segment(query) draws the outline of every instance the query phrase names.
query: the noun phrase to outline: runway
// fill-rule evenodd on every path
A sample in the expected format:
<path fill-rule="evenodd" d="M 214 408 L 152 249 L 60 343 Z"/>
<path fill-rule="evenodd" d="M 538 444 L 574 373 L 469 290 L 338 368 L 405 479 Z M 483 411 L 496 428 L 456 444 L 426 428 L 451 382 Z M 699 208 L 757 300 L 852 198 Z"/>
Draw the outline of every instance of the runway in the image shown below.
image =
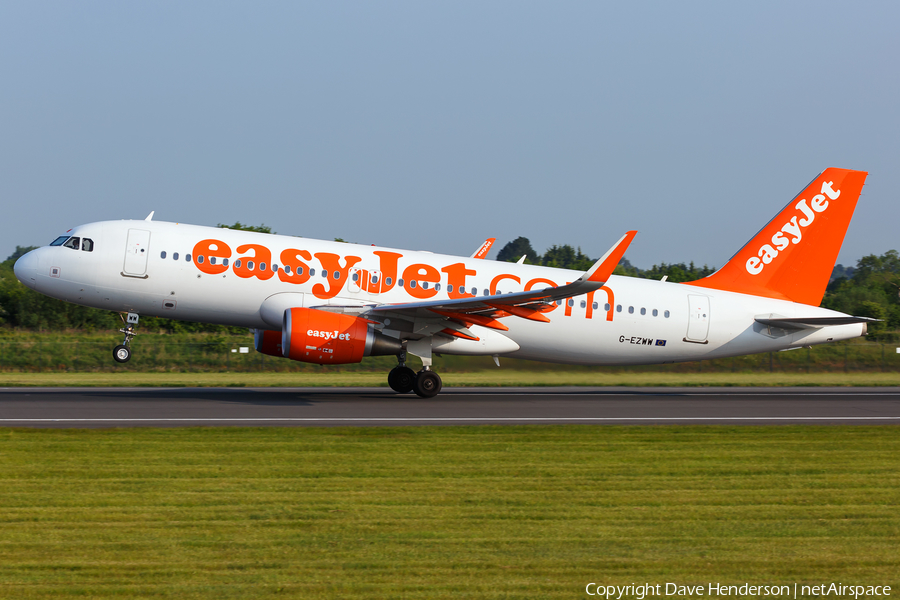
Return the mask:
<path fill-rule="evenodd" d="M 0 427 L 77 428 L 219 426 L 380 426 L 522 424 L 722 424 L 745 425 L 778 424 L 900 424 L 900 388 L 446 388 L 437 398 L 425 400 L 413 395 L 398 395 L 385 388 L 0 388 Z"/>

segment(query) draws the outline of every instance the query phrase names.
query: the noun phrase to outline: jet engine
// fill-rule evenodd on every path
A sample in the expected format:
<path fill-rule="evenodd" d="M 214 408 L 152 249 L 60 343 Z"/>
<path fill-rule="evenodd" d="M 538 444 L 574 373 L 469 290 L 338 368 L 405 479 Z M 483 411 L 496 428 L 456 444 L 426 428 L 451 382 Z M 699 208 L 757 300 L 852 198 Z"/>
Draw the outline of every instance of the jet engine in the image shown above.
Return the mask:
<path fill-rule="evenodd" d="M 307 308 L 292 308 L 285 311 L 283 321 L 281 347 L 284 356 L 293 360 L 319 364 L 345 364 L 361 362 L 363 356 L 394 355 L 400 353 L 403 348 L 399 339 L 389 337 L 374 329 L 373 322 L 359 317 Z"/>
<path fill-rule="evenodd" d="M 280 358 L 285 356 L 282 350 L 282 333 L 279 331 L 273 331 L 257 329 L 254 334 L 254 346 L 256 351 L 266 355 L 275 356 Z"/>

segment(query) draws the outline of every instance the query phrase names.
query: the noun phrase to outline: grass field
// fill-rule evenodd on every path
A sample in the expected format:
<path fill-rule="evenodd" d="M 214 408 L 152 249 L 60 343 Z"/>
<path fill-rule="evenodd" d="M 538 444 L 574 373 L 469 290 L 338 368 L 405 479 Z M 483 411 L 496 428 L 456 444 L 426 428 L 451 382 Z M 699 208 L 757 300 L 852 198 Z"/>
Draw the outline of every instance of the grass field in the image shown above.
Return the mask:
<path fill-rule="evenodd" d="M 900 386 L 900 372 L 802 373 L 725 373 L 721 372 L 695 373 L 626 372 L 549 370 L 531 371 L 495 369 L 483 371 L 441 373 L 445 386 L 739 386 Z M 387 387 L 386 372 L 282 372 L 242 373 L 214 372 L 180 373 L 127 372 L 115 373 L 42 373 L 0 372 L 0 387 L 31 386 L 91 386 L 114 387 L 126 386 L 153 387 L 318 387 L 373 386 Z"/>
<path fill-rule="evenodd" d="M 896 427 L 725 427 L 487 426 L 483 427 L 62 430 L 0 429 L 0 595 L 4 598 L 583 598 L 586 583 L 750 583 L 837 582 L 900 586 L 900 430 Z"/>

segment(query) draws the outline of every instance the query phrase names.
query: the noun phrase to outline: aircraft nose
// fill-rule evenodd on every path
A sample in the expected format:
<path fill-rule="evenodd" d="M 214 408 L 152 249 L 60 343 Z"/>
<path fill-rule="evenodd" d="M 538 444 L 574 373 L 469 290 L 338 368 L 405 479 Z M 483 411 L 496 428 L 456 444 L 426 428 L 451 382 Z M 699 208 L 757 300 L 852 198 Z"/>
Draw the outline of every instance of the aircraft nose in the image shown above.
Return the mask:
<path fill-rule="evenodd" d="M 14 264 L 14 273 L 18 280 L 28 287 L 34 288 L 36 283 L 36 278 L 38 263 L 37 251 L 33 250 L 20 257 Z"/>

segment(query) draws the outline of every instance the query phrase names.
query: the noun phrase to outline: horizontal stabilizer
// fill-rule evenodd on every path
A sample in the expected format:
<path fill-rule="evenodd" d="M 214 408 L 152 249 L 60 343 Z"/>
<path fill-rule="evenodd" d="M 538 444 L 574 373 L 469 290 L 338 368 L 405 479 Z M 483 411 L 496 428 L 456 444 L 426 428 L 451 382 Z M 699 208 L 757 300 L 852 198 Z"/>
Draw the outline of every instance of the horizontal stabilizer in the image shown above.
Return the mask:
<path fill-rule="evenodd" d="M 829 317 L 808 317 L 786 318 L 772 318 L 756 317 L 755 321 L 763 325 L 785 329 L 795 329 L 797 330 L 842 325 L 875 322 L 880 321 L 874 318 L 849 316 Z"/>

